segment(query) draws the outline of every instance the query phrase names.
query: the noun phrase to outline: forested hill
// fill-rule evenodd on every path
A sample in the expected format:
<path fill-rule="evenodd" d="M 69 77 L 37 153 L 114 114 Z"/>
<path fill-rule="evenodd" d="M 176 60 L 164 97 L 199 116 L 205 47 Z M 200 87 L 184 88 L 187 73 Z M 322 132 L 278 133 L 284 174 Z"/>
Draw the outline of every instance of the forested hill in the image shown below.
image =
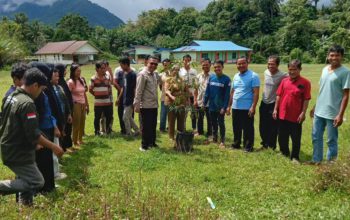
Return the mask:
<path fill-rule="evenodd" d="M 74 13 L 86 17 L 89 22 L 90 26 L 101 26 L 109 29 L 117 27 L 124 23 L 120 18 L 116 16 L 111 13 L 106 9 L 98 5 L 87 0 L 60 0 L 49 6 L 41 6 L 34 3 L 25 3 L 19 6 L 15 11 L 9 12 L 0 12 L 0 17 L 7 16 L 12 18 L 15 14 L 23 12 L 28 16 L 29 20 L 38 20 L 44 23 L 49 24 L 54 26 L 64 16 L 68 13 Z"/>

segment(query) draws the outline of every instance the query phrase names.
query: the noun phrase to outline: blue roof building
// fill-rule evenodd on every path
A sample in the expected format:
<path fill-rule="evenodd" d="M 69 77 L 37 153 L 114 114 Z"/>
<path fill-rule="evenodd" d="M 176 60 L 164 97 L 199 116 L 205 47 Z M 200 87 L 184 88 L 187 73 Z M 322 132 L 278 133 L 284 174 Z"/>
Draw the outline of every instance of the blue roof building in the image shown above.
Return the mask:
<path fill-rule="evenodd" d="M 196 40 L 185 46 L 176 49 L 172 51 L 173 57 L 176 59 L 182 59 L 183 56 L 187 54 L 191 55 L 193 61 L 200 62 L 204 58 L 208 58 L 213 61 L 218 60 L 222 60 L 226 63 L 235 63 L 237 59 L 242 56 L 247 56 L 249 60 L 251 55 L 252 49 L 240 46 L 230 41 L 208 41 Z"/>

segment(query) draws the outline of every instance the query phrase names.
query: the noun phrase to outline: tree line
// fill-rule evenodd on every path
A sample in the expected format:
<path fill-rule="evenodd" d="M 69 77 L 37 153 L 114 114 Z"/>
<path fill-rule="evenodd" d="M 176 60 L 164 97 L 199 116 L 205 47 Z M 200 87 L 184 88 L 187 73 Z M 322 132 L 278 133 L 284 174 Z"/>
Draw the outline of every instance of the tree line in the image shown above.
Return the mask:
<path fill-rule="evenodd" d="M 106 58 L 114 58 L 121 55 L 122 51 L 132 45 L 149 45 L 173 49 L 187 44 L 193 40 L 228 40 L 243 46 L 253 49 L 253 62 L 258 63 L 265 62 L 266 57 L 272 54 L 279 54 L 284 59 L 299 58 L 305 63 L 324 63 L 327 48 L 332 44 L 336 43 L 345 48 L 350 49 L 350 0 L 334 0 L 329 7 L 318 7 L 319 0 L 218 0 L 209 3 L 204 10 L 199 11 L 191 7 L 184 8 L 178 11 L 172 8 L 164 8 L 142 12 L 135 22 L 130 21 L 119 27 L 112 29 L 107 29 L 99 26 L 95 27 L 90 26 L 86 18 L 76 14 L 66 14 L 54 27 L 35 21 L 29 21 L 24 13 L 16 14 L 12 20 L 4 16 L 0 22 L 0 65 L 4 65 L 24 55 L 31 55 L 46 43 L 53 41 L 80 40 L 88 40 L 100 49 L 105 52 Z"/>

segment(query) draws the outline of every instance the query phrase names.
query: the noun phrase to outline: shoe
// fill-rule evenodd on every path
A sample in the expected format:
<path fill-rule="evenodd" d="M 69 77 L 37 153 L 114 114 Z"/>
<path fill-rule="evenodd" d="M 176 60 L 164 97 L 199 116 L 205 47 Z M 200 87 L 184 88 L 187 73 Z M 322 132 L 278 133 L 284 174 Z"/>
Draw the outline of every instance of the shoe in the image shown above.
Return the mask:
<path fill-rule="evenodd" d="M 245 148 L 244 151 L 244 153 L 249 153 L 253 152 L 253 149 L 249 149 Z"/>
<path fill-rule="evenodd" d="M 269 149 L 266 147 L 262 147 L 256 150 L 257 151 L 264 151 Z"/>
<path fill-rule="evenodd" d="M 196 130 L 194 133 L 194 137 L 196 137 L 200 135 Z"/>
<path fill-rule="evenodd" d="M 133 136 L 139 136 L 141 134 L 140 131 L 137 131 L 133 133 Z"/>
<path fill-rule="evenodd" d="M 156 143 L 151 146 L 155 148 L 159 148 L 159 147 Z"/>
<path fill-rule="evenodd" d="M 68 153 L 73 153 L 74 152 L 72 148 L 71 146 L 71 148 L 67 148 L 66 151 Z"/>
<path fill-rule="evenodd" d="M 296 165 L 300 165 L 301 164 L 299 160 L 295 158 L 293 158 L 292 161 L 292 163 Z"/>
<path fill-rule="evenodd" d="M 222 141 L 219 146 L 220 149 L 225 149 L 225 145 Z"/>
<path fill-rule="evenodd" d="M 148 150 L 146 149 L 142 147 L 141 147 L 138 149 L 142 152 L 146 152 Z"/>
<path fill-rule="evenodd" d="M 213 137 L 213 143 L 217 143 L 218 141 L 217 142 L 217 137 Z"/>
<path fill-rule="evenodd" d="M 77 150 L 81 150 L 81 147 L 78 145 L 76 145 L 72 147 L 72 149 Z"/>
<path fill-rule="evenodd" d="M 309 161 L 307 161 L 302 164 L 309 165 L 313 165 L 317 166 L 321 165 L 321 162 Z"/>
<path fill-rule="evenodd" d="M 67 178 L 67 174 L 63 173 L 57 173 L 59 174 L 55 175 L 55 180 L 61 180 Z"/>
<path fill-rule="evenodd" d="M 236 149 L 241 149 L 241 147 L 239 145 L 231 144 L 231 148 Z"/>

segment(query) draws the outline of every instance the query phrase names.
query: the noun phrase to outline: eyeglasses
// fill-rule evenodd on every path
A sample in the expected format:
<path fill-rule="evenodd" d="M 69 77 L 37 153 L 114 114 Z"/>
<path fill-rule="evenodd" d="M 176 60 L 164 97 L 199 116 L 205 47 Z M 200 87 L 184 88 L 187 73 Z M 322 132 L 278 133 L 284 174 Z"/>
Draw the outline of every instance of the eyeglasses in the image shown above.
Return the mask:
<path fill-rule="evenodd" d="M 154 65 L 157 66 L 159 64 L 157 63 L 150 63 L 150 65 Z"/>

